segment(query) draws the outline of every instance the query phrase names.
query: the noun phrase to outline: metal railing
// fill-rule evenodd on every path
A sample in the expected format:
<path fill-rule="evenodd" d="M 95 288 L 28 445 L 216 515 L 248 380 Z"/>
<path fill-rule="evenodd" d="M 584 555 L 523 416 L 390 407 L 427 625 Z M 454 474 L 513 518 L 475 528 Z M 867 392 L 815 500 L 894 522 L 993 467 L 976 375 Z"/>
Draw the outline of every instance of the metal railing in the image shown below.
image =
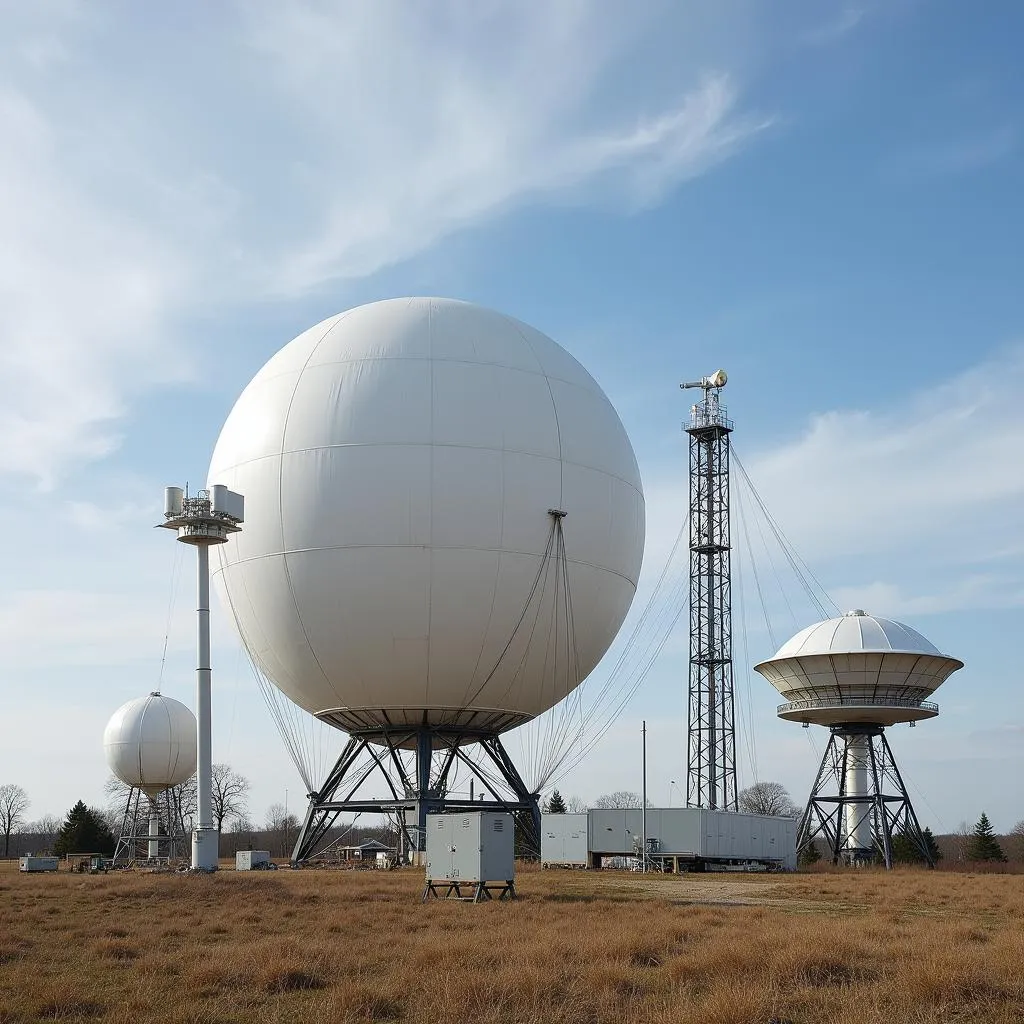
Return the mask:
<path fill-rule="evenodd" d="M 809 710 L 831 708 L 860 707 L 875 707 L 914 708 L 937 713 L 939 709 L 936 703 L 908 697 L 879 697 L 875 696 L 851 697 L 845 699 L 823 698 L 802 700 L 782 704 L 777 707 L 777 714 L 802 710 Z"/>
<path fill-rule="evenodd" d="M 721 426 L 731 430 L 734 426 L 733 421 L 727 417 L 725 407 L 710 408 L 703 403 L 695 406 L 691 413 L 689 426 L 684 424 L 684 429 L 696 429 L 713 426 Z"/>

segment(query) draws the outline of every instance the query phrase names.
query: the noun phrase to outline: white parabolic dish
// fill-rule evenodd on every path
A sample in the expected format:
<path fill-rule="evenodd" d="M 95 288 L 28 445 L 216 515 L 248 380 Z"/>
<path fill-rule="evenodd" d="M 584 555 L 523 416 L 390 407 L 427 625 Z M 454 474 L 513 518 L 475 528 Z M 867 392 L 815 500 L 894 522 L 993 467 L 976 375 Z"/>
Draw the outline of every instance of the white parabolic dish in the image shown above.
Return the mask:
<path fill-rule="evenodd" d="M 216 551 L 215 583 L 251 656 L 270 681 L 304 709 L 350 731 L 428 725 L 500 732 L 553 708 L 598 663 L 618 631 L 635 593 L 644 543 L 644 498 L 635 456 L 619 417 L 598 384 L 576 360 L 549 338 L 515 319 L 474 305 L 445 299 L 407 298 L 371 303 L 327 319 L 286 345 L 257 374 L 232 409 L 215 448 L 208 478 L 246 496 L 246 529 Z M 557 568 L 544 565 L 553 523 L 549 509 L 562 510 L 578 672 L 552 664 L 566 638 L 554 636 Z"/>
<path fill-rule="evenodd" d="M 187 781 L 196 772 L 197 756 L 197 723 L 193 712 L 181 702 L 157 693 L 127 702 L 113 714 L 104 731 L 104 746 L 108 765 L 112 773 L 126 785 L 139 788 L 152 797 L 169 788 Z"/>

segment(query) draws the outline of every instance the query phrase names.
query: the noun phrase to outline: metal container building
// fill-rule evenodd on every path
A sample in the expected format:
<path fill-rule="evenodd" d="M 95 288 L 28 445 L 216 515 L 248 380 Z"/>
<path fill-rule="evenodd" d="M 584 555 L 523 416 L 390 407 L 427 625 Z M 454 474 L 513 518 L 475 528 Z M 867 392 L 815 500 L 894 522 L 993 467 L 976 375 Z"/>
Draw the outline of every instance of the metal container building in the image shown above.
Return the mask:
<path fill-rule="evenodd" d="M 29 855 L 21 857 L 19 863 L 19 870 L 22 872 L 54 872 L 59 870 L 59 858 L 52 856 L 35 856 Z"/>
<path fill-rule="evenodd" d="M 550 814 L 542 814 L 541 857 L 542 866 L 587 867 L 589 862 L 588 853 L 588 813 L 572 813 Z"/>
<path fill-rule="evenodd" d="M 709 865 L 761 864 L 773 869 L 796 870 L 796 820 L 789 818 L 691 808 L 649 808 L 645 814 L 649 858 L 665 871 L 702 870 Z M 643 813 L 640 808 L 625 809 L 591 809 L 586 816 L 587 826 L 585 864 L 600 868 L 603 859 L 615 857 L 639 857 L 642 849 Z M 584 815 L 549 815 L 542 819 L 542 862 L 577 864 L 583 861 L 580 838 L 572 838 Z"/>

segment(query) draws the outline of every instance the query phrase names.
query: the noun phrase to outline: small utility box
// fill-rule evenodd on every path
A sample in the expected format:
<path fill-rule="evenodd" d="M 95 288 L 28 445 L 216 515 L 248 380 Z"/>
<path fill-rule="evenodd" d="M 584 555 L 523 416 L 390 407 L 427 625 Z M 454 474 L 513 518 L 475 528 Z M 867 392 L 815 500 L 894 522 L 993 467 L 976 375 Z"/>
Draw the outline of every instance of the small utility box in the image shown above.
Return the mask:
<path fill-rule="evenodd" d="M 236 871 L 269 870 L 271 866 L 271 856 L 269 851 L 259 850 L 236 851 Z"/>
<path fill-rule="evenodd" d="M 51 856 L 36 856 L 28 855 L 20 858 L 19 865 L 20 872 L 54 872 L 59 870 L 59 858 Z"/>
<path fill-rule="evenodd" d="M 426 830 L 426 884 L 423 895 L 424 902 L 431 897 L 479 902 L 493 898 L 495 891 L 502 900 L 515 898 L 514 876 L 515 872 L 514 842 L 515 824 L 513 813 L 501 811 L 469 811 L 465 812 L 428 815 Z"/>

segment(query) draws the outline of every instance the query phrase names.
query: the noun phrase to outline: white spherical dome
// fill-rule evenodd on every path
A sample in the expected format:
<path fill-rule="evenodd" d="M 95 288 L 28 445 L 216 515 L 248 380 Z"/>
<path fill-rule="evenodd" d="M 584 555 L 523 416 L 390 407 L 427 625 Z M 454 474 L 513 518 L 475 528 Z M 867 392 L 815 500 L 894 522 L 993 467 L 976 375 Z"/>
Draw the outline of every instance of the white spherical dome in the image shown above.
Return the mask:
<path fill-rule="evenodd" d="M 137 787 L 152 796 L 188 780 L 195 773 L 197 761 L 197 723 L 192 711 L 181 702 L 156 693 L 127 702 L 113 714 L 104 731 L 104 745 L 107 762 L 112 773 L 126 785 Z"/>
<path fill-rule="evenodd" d="M 923 654 L 940 655 L 940 651 L 920 633 L 907 625 L 890 619 L 869 615 L 859 608 L 843 615 L 814 624 L 799 632 L 781 647 L 774 658 L 802 655 L 857 652 L 862 651 L 888 651 Z"/>
<path fill-rule="evenodd" d="M 600 387 L 579 363 L 547 336 L 510 317 L 471 304 L 444 299 L 408 298 L 372 303 L 329 318 L 299 336 L 268 361 L 238 399 L 217 442 L 208 478 L 246 496 L 244 531 L 217 549 L 216 584 L 251 655 L 269 679 L 301 707 L 346 730 L 443 724 L 501 732 L 554 706 L 599 662 L 623 621 L 635 592 L 644 542 L 644 501 L 636 460 L 623 426 Z M 553 627 L 555 605 L 565 599 L 555 582 L 559 567 L 546 551 L 552 536 L 552 509 L 562 510 L 578 672 L 556 664 L 566 625 Z"/>

